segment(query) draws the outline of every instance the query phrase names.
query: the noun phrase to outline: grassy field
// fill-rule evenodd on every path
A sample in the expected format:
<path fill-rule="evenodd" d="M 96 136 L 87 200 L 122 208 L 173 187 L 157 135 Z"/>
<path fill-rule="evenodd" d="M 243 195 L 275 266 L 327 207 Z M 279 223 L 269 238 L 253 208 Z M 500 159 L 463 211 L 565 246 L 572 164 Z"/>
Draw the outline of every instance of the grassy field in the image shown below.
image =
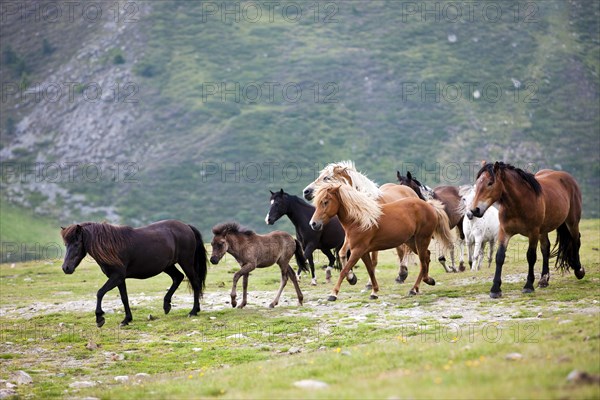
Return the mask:
<path fill-rule="evenodd" d="M 130 327 L 118 328 L 123 312 L 117 290 L 105 296 L 106 325 L 100 330 L 94 324 L 95 293 L 105 279 L 92 259 L 88 259 L 69 277 L 61 272 L 61 258 L 0 266 L 0 379 L 11 380 L 11 374 L 20 369 L 33 376 L 33 384 L 16 387 L 19 396 L 52 397 L 147 398 L 565 398 L 600 398 L 600 385 L 567 382 L 566 376 L 575 369 L 593 374 L 600 374 L 600 220 L 587 220 L 582 223 L 582 259 L 588 275 L 580 282 L 571 274 L 553 273 L 549 287 L 526 296 L 520 293 L 526 276 L 525 240 L 515 237 L 510 244 L 503 277 L 503 298 L 494 301 L 488 297 L 493 269 L 446 275 L 436 261 L 430 267 L 438 285 L 431 287 L 424 285 L 417 297 L 406 296 L 418 268 L 411 264 L 407 284 L 395 284 L 396 256 L 390 251 L 383 253 L 378 273 L 381 288 L 379 301 L 369 300 L 364 267 L 356 269 L 359 281 L 355 287 L 344 283 L 337 303 L 325 301 L 331 286 L 324 284 L 324 272 L 318 270 L 319 285 L 313 288 L 305 277 L 301 282 L 306 304 L 298 308 L 292 286 L 287 287 L 278 308 L 267 308 L 278 287 L 279 268 L 255 271 L 250 278 L 248 306 L 242 310 L 232 309 L 228 301 L 232 274 L 239 267 L 231 257 L 210 268 L 200 316 L 187 319 L 193 301 L 190 293 L 183 284 L 174 297 L 172 312 L 165 316 L 162 312 L 162 297 L 170 282 L 166 275 L 143 281 L 127 281 L 134 320 Z M 293 382 L 312 378 L 329 384 L 321 389 L 297 388 Z M 69 385 L 87 380 L 96 386 L 80 389 Z M 118 382 L 114 377 L 128 375 L 127 382 Z M 519 353 L 515 360 L 507 359 L 510 353 Z"/>

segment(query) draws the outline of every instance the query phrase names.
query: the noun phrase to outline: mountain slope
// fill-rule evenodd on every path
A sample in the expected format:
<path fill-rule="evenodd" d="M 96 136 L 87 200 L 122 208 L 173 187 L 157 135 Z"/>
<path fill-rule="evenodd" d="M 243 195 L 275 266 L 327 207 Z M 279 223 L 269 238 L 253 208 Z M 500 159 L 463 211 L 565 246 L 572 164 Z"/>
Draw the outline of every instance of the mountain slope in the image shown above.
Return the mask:
<path fill-rule="evenodd" d="M 325 163 L 350 158 L 379 183 L 394 181 L 396 170 L 411 172 L 430 185 L 471 183 L 480 160 L 502 160 L 535 170 L 548 167 L 568 170 L 581 182 L 586 217 L 597 217 L 599 196 L 599 5 L 585 1 L 531 3 L 524 9 L 498 2 L 500 17 L 488 6 L 454 20 L 453 10 L 432 1 L 426 6 L 441 9 L 434 15 L 412 10 L 403 2 L 333 2 L 304 8 L 300 18 L 291 4 L 284 2 L 270 15 L 265 8 L 255 19 L 249 2 L 214 3 L 218 10 L 209 9 L 205 2 L 136 2 L 136 10 L 120 10 L 119 18 L 106 9 L 101 20 L 92 23 L 82 18 L 57 24 L 21 20 L 15 15 L 2 21 L 2 82 L 48 85 L 73 81 L 74 99 L 54 102 L 9 94 L 1 104 L 3 180 L 3 196 L 10 201 L 63 220 L 100 219 L 136 224 L 167 218 L 181 218 L 205 229 L 225 219 L 236 219 L 260 230 L 267 230 L 262 221 L 268 207 L 268 191 L 282 188 L 297 195 Z M 35 165 L 35 173 L 25 180 L 14 168 Z M 27 64 L 25 73 L 7 54 L 7 47 Z M 94 87 L 102 88 L 102 100 L 90 101 Z M 52 51 L 44 51 L 44 38 Z M 289 222 L 277 226 L 290 229 Z"/>

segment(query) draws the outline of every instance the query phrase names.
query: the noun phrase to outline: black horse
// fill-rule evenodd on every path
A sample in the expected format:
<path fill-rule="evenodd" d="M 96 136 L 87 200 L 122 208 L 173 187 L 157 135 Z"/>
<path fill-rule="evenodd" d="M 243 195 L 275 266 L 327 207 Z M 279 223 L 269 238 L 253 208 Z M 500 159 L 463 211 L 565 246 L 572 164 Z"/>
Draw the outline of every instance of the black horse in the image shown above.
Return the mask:
<path fill-rule="evenodd" d="M 166 315 L 171 310 L 171 297 L 185 277 L 174 265 L 178 263 L 187 277 L 194 293 L 193 307 L 189 315 L 196 315 L 200 310 L 199 299 L 204 288 L 207 271 L 207 255 L 200 232 L 194 227 L 175 220 L 164 220 L 141 228 L 89 222 L 71 225 L 60 230 L 67 250 L 62 268 L 66 274 L 72 274 L 87 253 L 97 262 L 108 280 L 97 292 L 96 323 L 99 328 L 106 323 L 101 305 L 104 295 L 113 288 L 118 287 L 125 311 L 125 319 L 121 322 L 121 326 L 127 325 L 132 319 L 125 282 L 126 278 L 144 279 L 152 277 L 164 272 L 172 278 L 173 282 L 164 299 L 163 307 Z"/>
<path fill-rule="evenodd" d="M 339 264 L 338 253 L 344 241 L 345 235 L 344 231 L 337 217 L 333 219 L 324 227 L 322 231 L 315 231 L 310 227 L 309 222 L 316 208 L 296 196 L 285 193 L 282 188 L 279 192 L 271 192 L 270 203 L 270 208 L 265 220 L 268 225 L 272 225 L 285 214 L 286 214 L 295 227 L 296 231 L 296 237 L 302 245 L 305 257 L 308 261 L 310 266 L 312 278 L 311 284 L 316 286 L 316 281 L 313 257 L 312 254 L 317 249 L 321 250 L 329 260 L 326 274 L 327 282 L 330 282 L 331 273 L 330 268 Z M 335 249 L 336 257 L 332 254 L 331 249 Z M 300 274 L 300 268 L 297 273 Z"/>

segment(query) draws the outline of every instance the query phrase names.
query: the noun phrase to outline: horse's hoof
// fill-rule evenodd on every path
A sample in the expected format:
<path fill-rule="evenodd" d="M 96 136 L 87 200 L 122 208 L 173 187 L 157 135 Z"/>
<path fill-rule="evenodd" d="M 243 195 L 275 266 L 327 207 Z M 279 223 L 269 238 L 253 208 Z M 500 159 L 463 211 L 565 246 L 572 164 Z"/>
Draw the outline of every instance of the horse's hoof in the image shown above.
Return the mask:
<path fill-rule="evenodd" d="M 490 292 L 490 298 L 494 298 L 493 299 L 502 297 L 502 292 L 500 291 L 498 292 Z"/>
<path fill-rule="evenodd" d="M 444 263 L 446 260 L 444 256 L 440 256 L 438 259 L 438 260 L 440 263 Z"/>
<path fill-rule="evenodd" d="M 120 327 L 124 327 L 129 325 L 129 322 L 127 321 L 123 321 L 120 323 Z"/>
<path fill-rule="evenodd" d="M 311 286 L 317 286 L 317 281 L 316 279 L 312 279 L 311 282 Z"/>
<path fill-rule="evenodd" d="M 331 279 L 331 270 L 327 269 L 329 270 L 326 270 L 326 281 L 329 283 Z"/>
<path fill-rule="evenodd" d="M 236 308 L 237 302 L 235 301 L 233 301 L 231 302 L 232 308 Z"/>
<path fill-rule="evenodd" d="M 404 280 L 402 276 L 398 275 L 395 279 L 395 282 L 399 284 L 400 284 L 404 283 L 405 279 Z"/>
<path fill-rule="evenodd" d="M 545 274 L 546 275 L 543 275 L 538 283 L 538 287 L 543 288 L 545 288 L 549 286 L 549 275 Z"/>
<path fill-rule="evenodd" d="M 356 285 L 357 281 L 357 279 L 356 275 L 353 275 L 353 277 L 349 279 L 348 280 L 349 284 L 352 285 Z"/>
<path fill-rule="evenodd" d="M 436 284 L 435 280 L 431 277 L 427 278 L 429 279 L 424 279 L 424 282 L 429 285 L 434 286 Z"/>
<path fill-rule="evenodd" d="M 370 296 L 371 301 L 372 300 L 376 300 L 378 299 L 378 295 L 372 294 Z"/>
<path fill-rule="evenodd" d="M 416 296 L 417 294 L 417 292 L 414 288 L 410 290 L 408 294 L 410 296 Z"/>
<path fill-rule="evenodd" d="M 169 304 L 165 304 L 163 308 L 164 309 L 164 313 L 167 314 L 169 313 L 171 309 L 171 305 Z"/>
<path fill-rule="evenodd" d="M 534 293 L 534 289 L 533 288 L 525 287 L 522 289 L 522 293 L 525 294 Z"/>
<path fill-rule="evenodd" d="M 105 324 L 105 318 L 101 317 L 100 319 L 97 319 L 97 327 L 100 328 Z"/>
<path fill-rule="evenodd" d="M 335 301 L 337 300 L 337 296 L 333 295 L 330 295 L 327 300 L 330 301 Z"/>
<path fill-rule="evenodd" d="M 464 272 L 466 269 L 463 263 L 460 263 L 459 268 L 459 272 Z"/>
<path fill-rule="evenodd" d="M 368 283 L 365 285 L 365 289 L 372 289 L 372 283 L 368 282 L 370 283 Z"/>
<path fill-rule="evenodd" d="M 458 271 L 453 265 L 451 268 L 450 266 L 450 272 L 455 273 L 459 272 Z"/>
<path fill-rule="evenodd" d="M 192 312 L 188 313 L 188 317 L 190 318 L 198 315 L 198 312 L 196 311 L 190 311 Z"/>
<path fill-rule="evenodd" d="M 579 270 L 575 270 L 574 273 L 577 278 L 578 279 L 582 279 L 585 275 L 585 270 L 582 266 Z"/>

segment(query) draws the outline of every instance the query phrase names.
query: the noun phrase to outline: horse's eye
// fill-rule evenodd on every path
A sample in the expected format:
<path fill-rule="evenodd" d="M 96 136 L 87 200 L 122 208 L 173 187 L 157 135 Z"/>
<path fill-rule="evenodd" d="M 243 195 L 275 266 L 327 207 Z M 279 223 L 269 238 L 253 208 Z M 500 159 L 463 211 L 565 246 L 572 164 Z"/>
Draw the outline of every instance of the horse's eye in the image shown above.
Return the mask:
<path fill-rule="evenodd" d="M 488 186 L 492 186 L 493 184 L 492 180 L 491 182 L 490 180 L 487 185 Z"/>
<path fill-rule="evenodd" d="M 328 176 L 324 177 L 323 181 L 324 180 L 325 181 L 329 181 L 330 178 Z"/>

